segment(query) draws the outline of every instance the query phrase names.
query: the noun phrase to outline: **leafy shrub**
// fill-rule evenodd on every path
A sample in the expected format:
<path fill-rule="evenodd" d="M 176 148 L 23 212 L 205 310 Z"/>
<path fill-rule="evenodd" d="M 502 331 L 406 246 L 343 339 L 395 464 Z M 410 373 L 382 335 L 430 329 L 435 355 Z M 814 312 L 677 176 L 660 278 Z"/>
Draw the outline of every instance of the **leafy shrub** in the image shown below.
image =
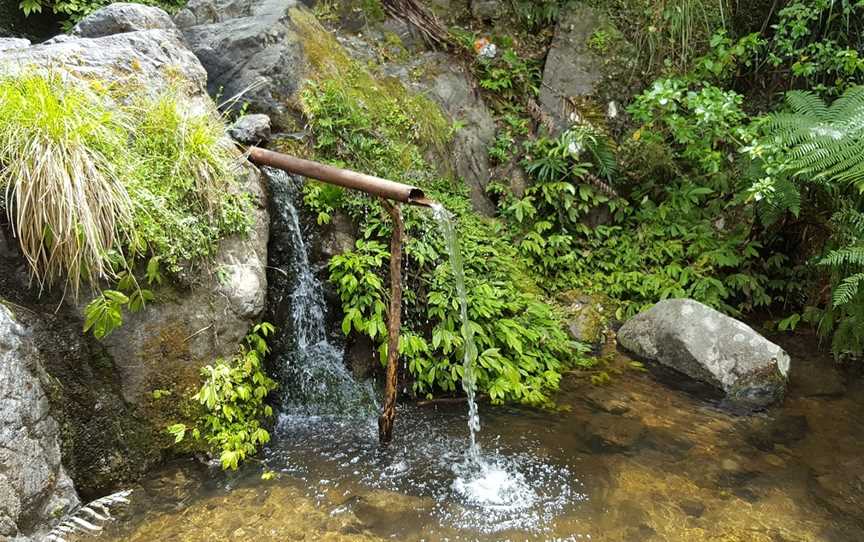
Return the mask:
<path fill-rule="evenodd" d="M 793 91 L 786 94 L 787 110 L 769 115 L 760 124 L 766 135 L 745 150 L 761 162 L 763 174 L 750 189 L 751 197 L 758 202 L 763 222 L 770 225 L 776 222 L 787 212 L 796 217 L 804 211 L 812 222 L 827 228 L 830 232 L 822 247 L 814 247 L 820 254 L 810 265 L 827 274 L 832 294 L 829 299 L 811 299 L 804 318 L 819 325 L 820 333 L 833 337 L 832 344 L 835 353 L 851 352 L 860 355 L 864 349 L 864 334 L 861 330 L 864 322 L 864 298 L 859 287 L 864 279 L 864 220 L 861 195 L 864 189 L 864 86 L 850 87 L 840 98 L 828 105 L 813 92 Z M 828 209 L 832 214 L 827 223 L 822 217 Z"/>
<path fill-rule="evenodd" d="M 236 355 L 228 360 L 217 360 L 215 364 L 204 367 L 201 372 L 206 381 L 193 398 L 205 409 L 196 426 L 190 430 L 194 439 L 204 439 L 219 455 L 222 469 L 237 469 L 240 462 L 257 453 L 258 447 L 269 442 L 270 436 L 264 425 L 266 419 L 272 416 L 272 408 L 266 404 L 267 395 L 278 386 L 264 371 L 263 360 L 269 350 L 266 340 L 275 330 L 271 324 L 264 322 L 254 326 Z M 174 424 L 167 429 L 175 438 L 175 444 L 183 441 L 190 429 L 185 424 Z"/>
<path fill-rule="evenodd" d="M 801 81 L 815 92 L 837 94 L 864 78 L 864 60 L 861 56 L 864 31 L 864 3 L 847 0 L 838 2 L 831 0 L 793 0 L 779 11 L 774 35 L 769 46 L 769 62 L 776 67 L 784 67 L 791 71 L 791 81 Z"/>
<path fill-rule="evenodd" d="M 133 218 L 132 201 L 123 180 L 130 169 L 128 162 L 117 163 L 124 155 L 130 120 L 98 100 L 86 89 L 64 83 L 59 73 L 47 76 L 25 73 L 0 79 L 0 188 L 6 188 L 4 204 L 23 253 L 40 285 L 45 286 L 65 278 L 75 295 L 82 280 L 91 282 L 108 277 L 112 272 L 104 256 L 116 246 L 129 240 Z"/>
<path fill-rule="evenodd" d="M 736 148 L 752 140 L 753 135 L 749 128 L 748 117 L 741 108 L 743 97 L 732 90 L 723 90 L 710 84 L 692 85 L 682 78 L 668 78 L 655 81 L 651 87 L 636 98 L 628 110 L 635 120 L 643 125 L 633 137 L 665 141 L 669 139 L 679 149 L 682 157 L 697 165 L 703 174 L 715 174 L 723 170 L 726 156 Z"/>
<path fill-rule="evenodd" d="M 518 20 L 524 25 L 529 28 L 536 28 L 542 26 L 548 26 L 555 23 L 558 19 L 564 5 L 571 3 L 569 0 L 512 0 L 512 8 Z"/>
<path fill-rule="evenodd" d="M 248 202 L 237 187 L 233 165 L 239 157 L 225 138 L 224 127 L 215 111 L 194 112 L 188 100 L 176 86 L 153 97 L 133 89 L 122 95 L 110 95 L 100 84 L 69 81 L 59 74 L 24 73 L 0 79 L 0 188 L 7 189 L 2 204 L 9 215 L 22 250 L 38 282 L 45 288 L 63 280 L 76 296 L 82 281 L 99 288 L 107 281 L 115 288 L 98 296 L 87 310 L 87 327 L 102 336 L 118 325 L 119 308 L 139 309 L 153 295 L 140 287 L 136 272 L 146 263 L 147 284 L 161 283 L 163 269 L 175 275 L 188 270 L 214 253 L 218 240 L 228 234 L 245 232 L 249 228 Z"/>

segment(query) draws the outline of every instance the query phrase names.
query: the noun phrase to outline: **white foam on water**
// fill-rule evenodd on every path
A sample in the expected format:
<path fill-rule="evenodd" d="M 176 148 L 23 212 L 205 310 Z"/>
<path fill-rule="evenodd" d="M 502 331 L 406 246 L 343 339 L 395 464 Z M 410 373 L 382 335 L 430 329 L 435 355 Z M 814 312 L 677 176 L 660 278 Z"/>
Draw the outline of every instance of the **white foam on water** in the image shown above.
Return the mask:
<path fill-rule="evenodd" d="M 518 472 L 510 472 L 497 464 L 484 463 L 470 473 L 458 474 L 452 485 L 453 490 L 468 504 L 500 510 L 514 511 L 529 508 L 537 502 L 537 494 L 527 483 L 524 476 Z"/>

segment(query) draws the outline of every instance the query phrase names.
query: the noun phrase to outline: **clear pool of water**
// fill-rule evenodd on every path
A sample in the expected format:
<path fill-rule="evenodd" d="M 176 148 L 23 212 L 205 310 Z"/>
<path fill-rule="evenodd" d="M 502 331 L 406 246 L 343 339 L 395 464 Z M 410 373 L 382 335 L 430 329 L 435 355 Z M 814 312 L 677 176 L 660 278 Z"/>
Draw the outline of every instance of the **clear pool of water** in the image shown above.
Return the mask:
<path fill-rule="evenodd" d="M 378 448 L 375 418 L 284 416 L 262 462 L 228 474 L 189 462 L 170 465 L 136 488 L 132 505 L 106 533 L 108 540 L 152 541 L 270 540 L 429 540 L 756 541 L 861 541 L 864 523 L 864 415 L 864 387 L 860 381 L 847 383 L 826 369 L 825 360 L 811 354 L 793 357 L 793 380 L 785 404 L 768 412 L 739 417 L 656 381 L 650 374 L 629 370 L 613 377 L 611 385 L 598 387 L 577 373 L 564 379 L 555 410 L 480 406 L 484 429 L 478 435 L 484 463 L 482 469 L 463 470 L 468 433 L 465 404 L 400 407 L 394 443 L 386 449 Z M 278 473 L 274 480 L 261 480 L 264 469 Z M 806 336 L 786 348 L 807 347 Z"/>

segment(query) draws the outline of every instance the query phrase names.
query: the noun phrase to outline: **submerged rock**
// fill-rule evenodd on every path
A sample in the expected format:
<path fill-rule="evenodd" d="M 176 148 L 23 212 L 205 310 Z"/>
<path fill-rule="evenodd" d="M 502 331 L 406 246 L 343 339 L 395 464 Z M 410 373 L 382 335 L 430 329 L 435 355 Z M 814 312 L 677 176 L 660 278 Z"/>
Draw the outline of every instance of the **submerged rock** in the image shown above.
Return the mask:
<path fill-rule="evenodd" d="M 80 21 L 71 31 L 72 36 L 95 38 L 135 31 L 156 29 L 169 30 L 177 30 L 170 17 L 164 10 L 155 7 L 132 3 L 117 2 L 109 5 L 94 12 Z"/>
<path fill-rule="evenodd" d="M 48 398 L 43 385 L 49 378 L 43 369 L 39 354 L 27 329 L 18 323 L 9 309 L 0 303 L 0 444 L 0 539 L 21 534 L 28 534 L 44 522 L 62 515 L 78 504 L 78 498 L 72 483 L 61 464 L 60 427 L 53 416 Z"/>
<path fill-rule="evenodd" d="M 619 345 L 641 357 L 654 361 L 722 391 L 731 405 L 750 409 L 763 408 L 779 400 L 784 396 L 791 359 L 779 346 L 769 341 L 745 324 L 693 300 L 685 299 L 662 300 L 652 308 L 632 318 L 618 332 Z"/>

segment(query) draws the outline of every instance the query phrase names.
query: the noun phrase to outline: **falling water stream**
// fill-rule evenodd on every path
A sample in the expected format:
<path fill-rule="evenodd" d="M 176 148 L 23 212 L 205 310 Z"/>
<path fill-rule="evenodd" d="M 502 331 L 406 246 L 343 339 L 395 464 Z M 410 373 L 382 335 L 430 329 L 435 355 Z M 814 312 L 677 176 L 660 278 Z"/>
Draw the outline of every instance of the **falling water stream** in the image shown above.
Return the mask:
<path fill-rule="evenodd" d="M 476 388 L 476 377 L 473 366 L 477 356 L 477 350 L 474 340 L 474 334 L 469 322 L 467 295 L 462 254 L 459 245 L 453 215 L 438 203 L 432 205 L 433 215 L 445 240 L 455 287 L 459 301 L 461 325 L 461 333 L 464 341 L 463 370 L 462 384 L 466 394 L 469 409 L 468 416 L 468 424 L 470 435 L 468 454 L 469 460 L 477 463 L 480 459 L 480 453 L 475 434 L 480 431 L 480 420 L 475 396 Z"/>

